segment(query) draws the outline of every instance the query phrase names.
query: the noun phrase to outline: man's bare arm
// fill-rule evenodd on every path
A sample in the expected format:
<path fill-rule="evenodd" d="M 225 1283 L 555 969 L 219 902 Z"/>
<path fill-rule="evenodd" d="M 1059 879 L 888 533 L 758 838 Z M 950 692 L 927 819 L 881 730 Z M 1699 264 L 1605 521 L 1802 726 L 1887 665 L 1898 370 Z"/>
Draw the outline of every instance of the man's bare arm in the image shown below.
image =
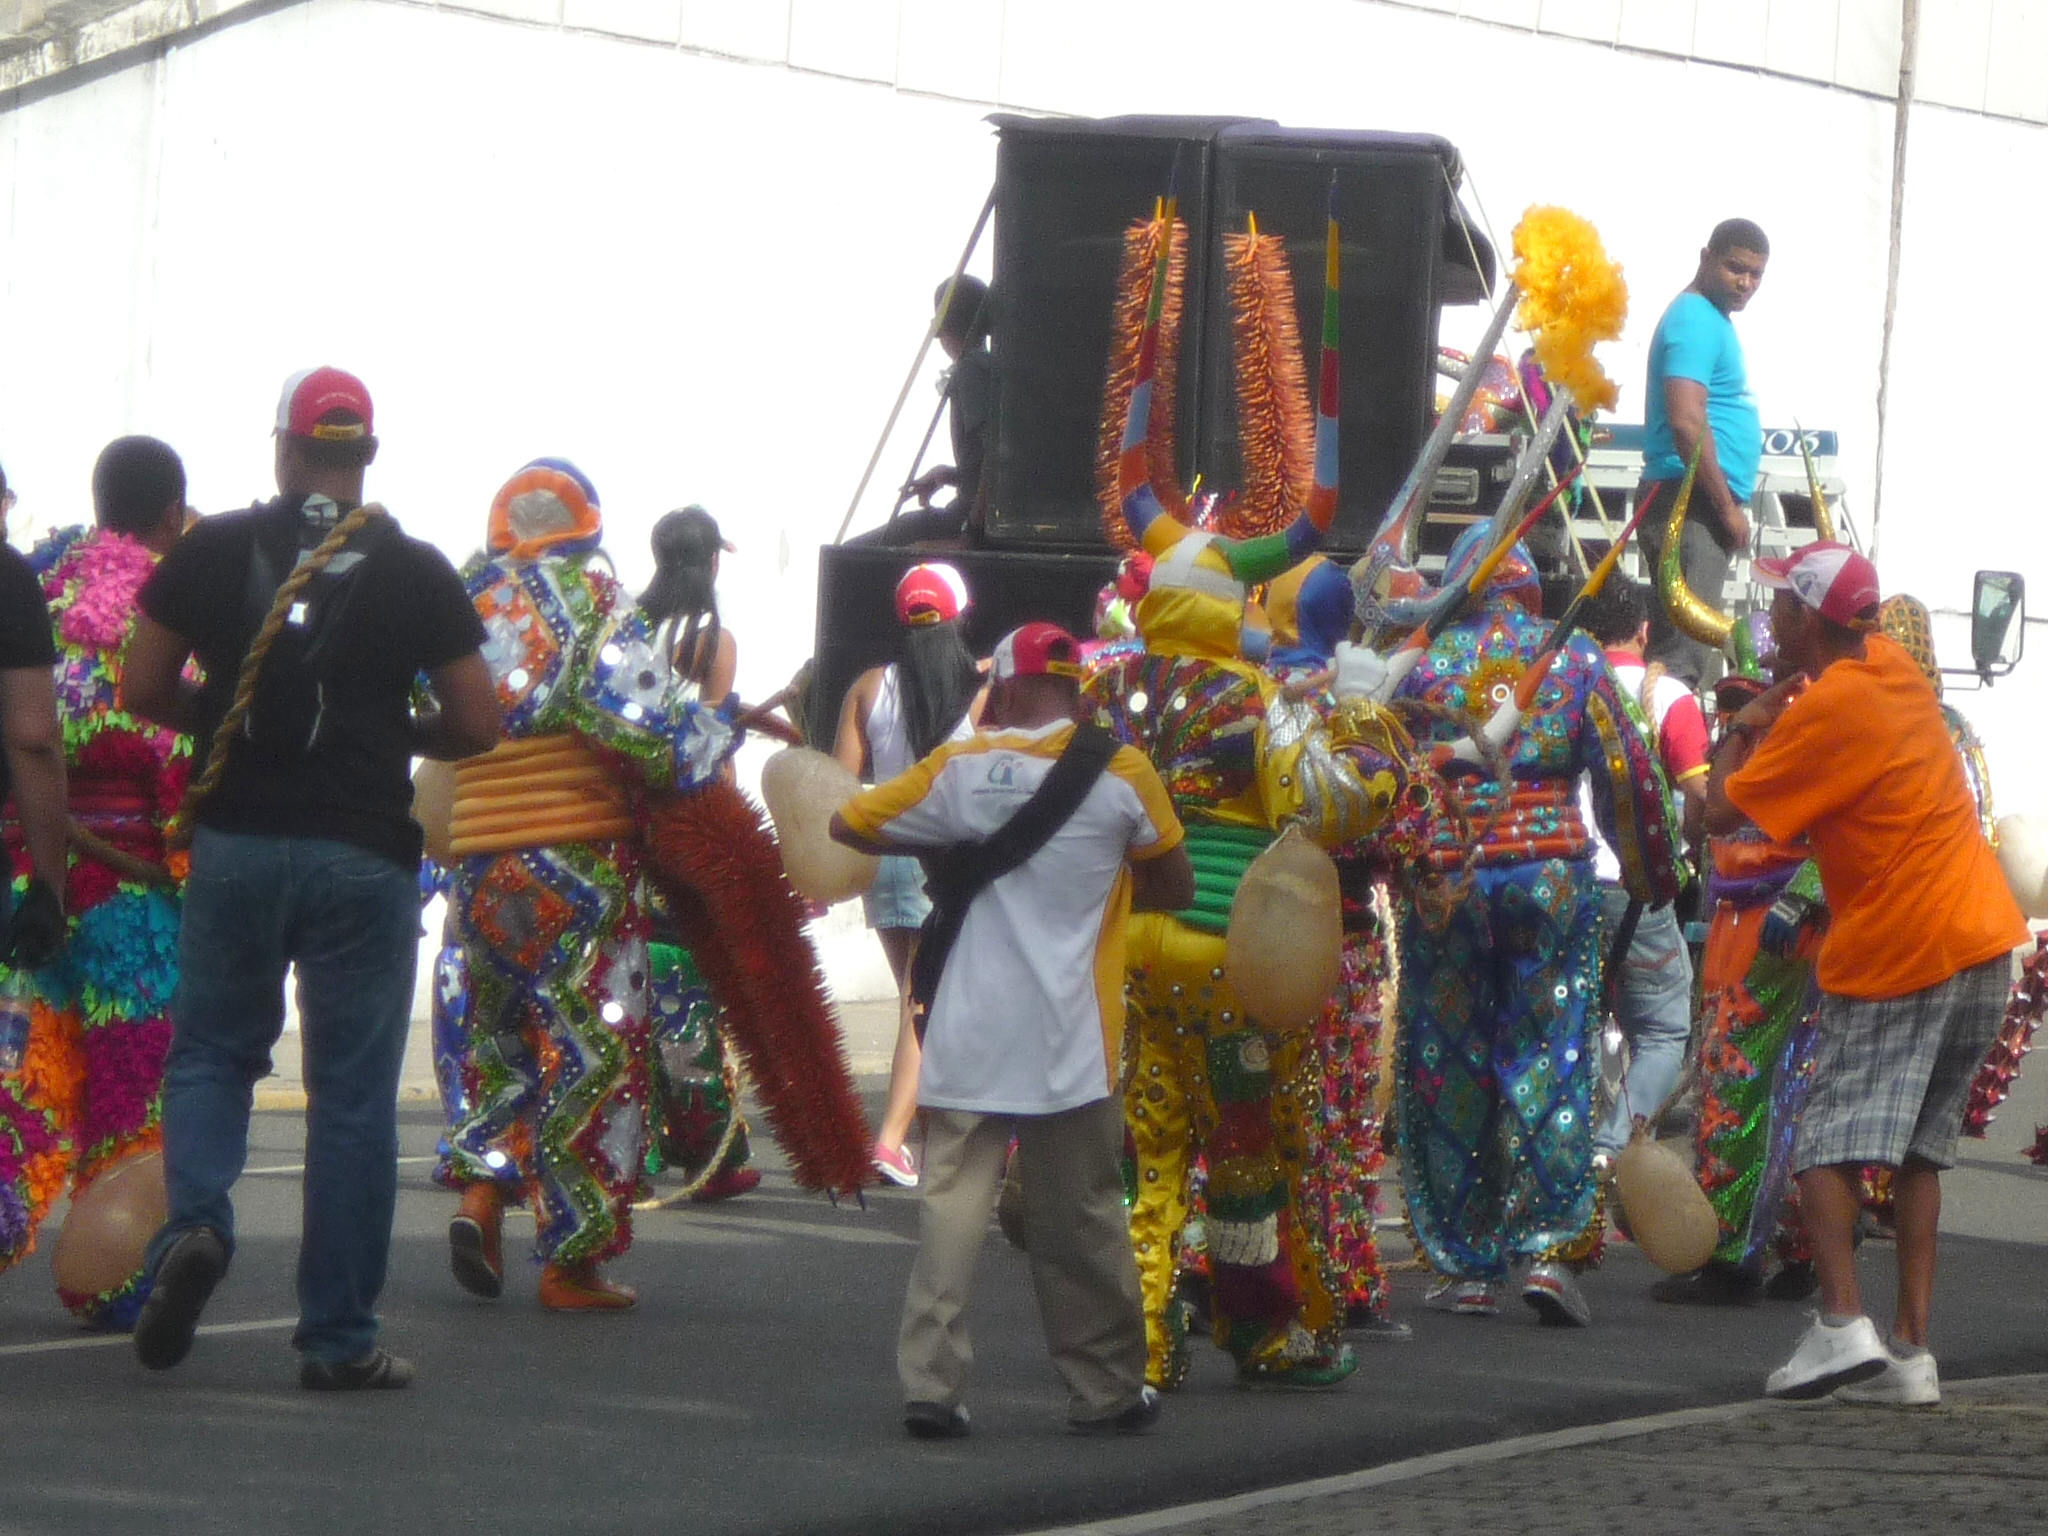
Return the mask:
<path fill-rule="evenodd" d="M 61 898 L 65 887 L 68 816 L 65 768 L 52 671 L 46 666 L 0 670 L 0 726 L 17 810 L 35 873 Z"/>
<path fill-rule="evenodd" d="M 502 731 L 502 712 L 489 670 L 479 654 L 473 652 L 428 674 L 440 708 L 435 714 L 419 722 L 412 745 L 418 755 L 448 762 L 486 752 L 497 745 Z"/>
<path fill-rule="evenodd" d="M 199 688 L 181 675 L 192 652 L 191 642 L 144 614 L 137 617 L 124 662 L 119 690 L 119 705 L 125 712 L 187 735 L 196 734 Z M 203 752 L 206 744 L 197 742 L 196 748 Z"/>
<path fill-rule="evenodd" d="M 1192 904 L 1195 896 L 1194 872 L 1185 846 L 1181 844 L 1168 853 L 1132 864 L 1133 881 L 1132 910 L 1140 912 L 1170 912 L 1183 910 Z"/>

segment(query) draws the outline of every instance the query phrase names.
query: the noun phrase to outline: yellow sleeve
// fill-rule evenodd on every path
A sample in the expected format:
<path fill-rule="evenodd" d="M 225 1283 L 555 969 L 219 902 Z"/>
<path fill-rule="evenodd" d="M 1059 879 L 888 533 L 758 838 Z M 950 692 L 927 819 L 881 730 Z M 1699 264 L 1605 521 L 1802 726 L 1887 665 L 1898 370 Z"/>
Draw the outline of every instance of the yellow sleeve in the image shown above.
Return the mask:
<path fill-rule="evenodd" d="M 889 781 L 864 790 L 843 805 L 839 813 L 849 828 L 859 836 L 873 840 L 885 838 L 887 826 L 921 804 L 930 792 L 943 765 L 968 742 L 946 743 Z"/>
<path fill-rule="evenodd" d="M 1182 843 L 1185 834 L 1164 785 L 1149 760 L 1135 748 L 1124 744 L 1113 757 L 1108 768 L 1137 794 L 1153 832 L 1152 840 L 1130 847 L 1129 858 L 1140 862 L 1164 855 Z"/>

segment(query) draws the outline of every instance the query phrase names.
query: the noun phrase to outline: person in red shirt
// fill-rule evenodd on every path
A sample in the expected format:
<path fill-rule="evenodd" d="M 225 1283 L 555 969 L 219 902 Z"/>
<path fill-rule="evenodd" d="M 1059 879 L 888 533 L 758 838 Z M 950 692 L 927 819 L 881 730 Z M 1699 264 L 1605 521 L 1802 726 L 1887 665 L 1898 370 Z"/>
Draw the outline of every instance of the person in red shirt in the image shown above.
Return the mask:
<path fill-rule="evenodd" d="M 1817 957 L 1821 1042 L 1792 1160 L 1821 1283 L 1822 1310 L 1787 1363 L 1767 1378 L 1768 1396 L 1813 1399 L 1840 1388 L 1857 1401 L 1928 1405 L 1939 1401 L 1938 1372 L 1926 1344 L 1935 1266 L 1941 1170 L 1952 1166 L 1969 1082 L 1997 1033 L 2008 987 L 2010 952 L 2030 936 L 1979 825 L 1976 809 L 1932 686 L 1906 651 L 1874 629 L 1880 590 L 1872 563 L 1847 546 L 1823 540 L 1753 568 L 1776 592 L 1771 610 L 1781 681 L 1738 712 L 1713 754 L 1705 814 L 1709 832 L 1728 832 L 1746 817 L 1774 840 L 1809 840 L 1831 917 Z M 1852 1253 L 1860 1164 L 1896 1169 L 1898 1300 L 1889 1348 L 1864 1314 Z"/>

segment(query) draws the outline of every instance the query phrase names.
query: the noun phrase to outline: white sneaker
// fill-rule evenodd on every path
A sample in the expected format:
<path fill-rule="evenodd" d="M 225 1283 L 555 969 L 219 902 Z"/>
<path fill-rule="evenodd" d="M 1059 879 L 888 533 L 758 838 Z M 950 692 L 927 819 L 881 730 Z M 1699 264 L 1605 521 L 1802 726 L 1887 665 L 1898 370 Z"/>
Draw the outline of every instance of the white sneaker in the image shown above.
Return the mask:
<path fill-rule="evenodd" d="M 1546 1326 L 1589 1327 L 1592 1319 L 1590 1307 L 1570 1271 L 1562 1264 L 1545 1262 L 1534 1265 L 1529 1272 L 1522 1292 L 1524 1300 L 1537 1312 L 1540 1322 Z"/>
<path fill-rule="evenodd" d="M 1862 1404 L 1901 1406 L 1932 1406 L 1940 1403 L 1938 1370 L 1933 1355 L 1924 1350 L 1905 1358 L 1889 1353 L 1883 1371 L 1870 1379 L 1843 1387 L 1835 1394 L 1840 1401 Z"/>
<path fill-rule="evenodd" d="M 1765 1390 L 1766 1397 L 1805 1400 L 1824 1397 L 1836 1389 L 1881 1374 L 1891 1358 L 1870 1320 L 1862 1315 L 1843 1325 L 1830 1326 L 1817 1313 L 1787 1363 L 1768 1375 Z"/>
<path fill-rule="evenodd" d="M 1446 1278 L 1428 1292 L 1423 1304 L 1430 1309 L 1452 1313 L 1456 1315 L 1492 1317 L 1498 1314 L 1498 1287 L 1489 1281 Z"/>

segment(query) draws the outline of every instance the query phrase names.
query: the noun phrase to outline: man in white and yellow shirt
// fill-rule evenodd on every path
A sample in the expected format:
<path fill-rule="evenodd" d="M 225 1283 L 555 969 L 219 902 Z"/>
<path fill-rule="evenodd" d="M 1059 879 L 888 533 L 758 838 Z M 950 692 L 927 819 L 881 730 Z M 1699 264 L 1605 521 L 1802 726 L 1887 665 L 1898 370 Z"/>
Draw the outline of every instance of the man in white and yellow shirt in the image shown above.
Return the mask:
<path fill-rule="evenodd" d="M 964 1319 L 975 1261 L 1014 1132 L 1028 1165 L 1023 1218 L 1048 1347 L 1069 1388 L 1068 1424 L 1079 1432 L 1144 1430 L 1157 1415 L 1157 1395 L 1144 1385 L 1146 1343 L 1137 1272 L 1121 1195 L 1122 1106 L 1119 1094 L 1126 922 L 1131 910 L 1172 910 L 1193 900 L 1193 876 L 1166 789 L 1145 757 L 1120 746 L 1073 810 L 1036 852 L 974 894 L 932 999 L 918 1095 L 926 1120 L 922 1232 L 898 1342 L 907 1429 L 920 1439 L 965 1435 L 969 1421 L 960 1397 L 972 1351 Z M 837 839 L 879 853 L 931 852 L 986 841 L 1028 802 L 1074 737 L 1080 712 L 1078 642 L 1054 625 L 1035 623 L 1013 632 L 996 647 L 985 730 L 965 741 L 946 744 L 896 778 L 856 796 L 833 821 Z"/>

